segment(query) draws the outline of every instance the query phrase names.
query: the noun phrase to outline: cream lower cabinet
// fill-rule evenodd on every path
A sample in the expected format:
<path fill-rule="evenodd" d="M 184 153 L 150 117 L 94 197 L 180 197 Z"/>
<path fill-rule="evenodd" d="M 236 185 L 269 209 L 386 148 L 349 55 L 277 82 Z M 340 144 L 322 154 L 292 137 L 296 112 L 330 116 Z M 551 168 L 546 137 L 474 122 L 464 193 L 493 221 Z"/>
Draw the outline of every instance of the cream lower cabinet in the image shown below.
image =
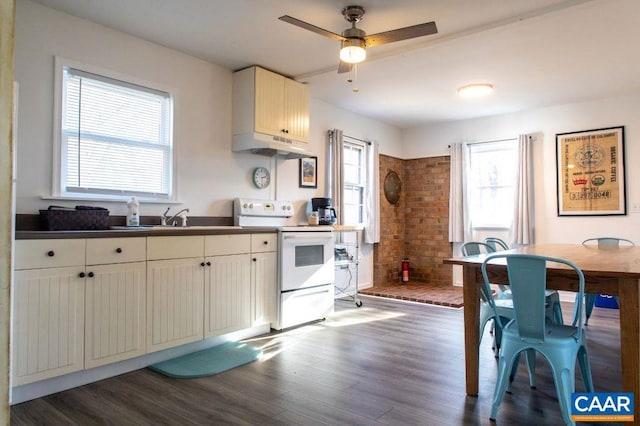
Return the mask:
<path fill-rule="evenodd" d="M 11 378 L 12 386 L 18 386 L 81 370 L 84 366 L 84 307 L 85 285 L 84 271 L 85 251 L 85 240 L 32 240 L 16 241 L 16 254 L 13 293 L 12 332 L 12 357 Z"/>
<path fill-rule="evenodd" d="M 251 277 L 252 311 L 251 326 L 257 326 L 265 324 L 270 324 L 276 322 L 276 314 L 278 293 L 277 280 L 277 238 L 275 234 L 251 234 L 251 241 L 252 250 L 251 261 Z"/>
<path fill-rule="evenodd" d="M 276 299 L 277 239 L 275 234 L 236 234 L 226 235 L 72 239 L 18 240 L 16 246 L 12 320 L 12 386 L 17 386 L 115 362 L 211 337 L 270 323 L 275 320 Z"/>
<path fill-rule="evenodd" d="M 242 235 L 225 235 L 205 236 L 206 265 L 207 264 L 205 287 L 205 338 L 217 336 L 251 327 L 251 274 L 250 235 Z"/>
<path fill-rule="evenodd" d="M 146 266 L 146 238 L 106 238 L 106 239 L 87 239 L 87 258 L 85 290 L 85 368 L 91 368 L 119 361 L 144 354 L 146 350 L 145 344 Z"/>
<path fill-rule="evenodd" d="M 152 352 L 173 347 L 203 339 L 204 288 L 205 264 L 203 255 L 204 243 L 204 236 L 147 237 L 147 352 Z"/>

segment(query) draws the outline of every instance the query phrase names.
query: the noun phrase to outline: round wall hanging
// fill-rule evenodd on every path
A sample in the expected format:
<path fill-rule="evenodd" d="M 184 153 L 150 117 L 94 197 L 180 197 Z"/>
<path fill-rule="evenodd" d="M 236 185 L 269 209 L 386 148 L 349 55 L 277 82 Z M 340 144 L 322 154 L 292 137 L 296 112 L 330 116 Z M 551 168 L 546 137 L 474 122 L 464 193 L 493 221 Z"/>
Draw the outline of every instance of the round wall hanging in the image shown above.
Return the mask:
<path fill-rule="evenodd" d="M 385 197 L 390 204 L 395 205 L 399 202 L 401 189 L 401 181 L 398 175 L 395 171 L 391 170 L 387 174 L 385 178 L 383 188 Z"/>

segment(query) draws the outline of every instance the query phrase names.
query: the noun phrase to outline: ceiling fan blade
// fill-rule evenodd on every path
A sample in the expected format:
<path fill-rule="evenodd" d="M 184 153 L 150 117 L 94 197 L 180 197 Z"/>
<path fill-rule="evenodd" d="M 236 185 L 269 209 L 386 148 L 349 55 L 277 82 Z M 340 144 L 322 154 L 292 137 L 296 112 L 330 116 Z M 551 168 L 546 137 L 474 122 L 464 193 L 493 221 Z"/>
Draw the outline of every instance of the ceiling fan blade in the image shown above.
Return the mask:
<path fill-rule="evenodd" d="M 294 25 L 299 27 L 310 31 L 337 41 L 342 41 L 346 38 L 340 35 L 316 26 L 292 17 L 288 15 L 284 15 L 278 18 L 283 21 Z"/>
<path fill-rule="evenodd" d="M 353 66 L 353 64 L 342 61 L 340 61 L 338 68 L 338 74 L 350 72 Z"/>
<path fill-rule="evenodd" d="M 397 29 L 375 34 L 369 35 L 364 37 L 365 41 L 367 47 L 371 47 L 398 41 L 424 36 L 434 34 L 438 32 L 435 22 L 428 22 L 430 23 L 425 23 Z"/>

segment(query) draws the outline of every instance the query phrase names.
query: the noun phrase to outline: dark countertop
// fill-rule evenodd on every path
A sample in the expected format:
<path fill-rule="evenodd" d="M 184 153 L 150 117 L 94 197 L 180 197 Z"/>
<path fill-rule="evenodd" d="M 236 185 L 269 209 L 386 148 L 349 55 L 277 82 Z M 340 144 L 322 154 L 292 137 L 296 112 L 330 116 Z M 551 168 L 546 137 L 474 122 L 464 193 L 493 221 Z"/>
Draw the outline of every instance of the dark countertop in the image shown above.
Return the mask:
<path fill-rule="evenodd" d="M 206 229 L 199 226 L 192 227 L 177 227 L 169 229 L 152 229 L 132 230 L 124 229 L 65 231 L 33 231 L 21 230 L 15 232 L 15 240 L 48 239 L 112 238 L 133 237 L 166 236 L 212 235 L 246 234 L 269 233 L 274 233 L 278 230 L 272 227 L 256 228 L 218 227 L 214 229 Z"/>

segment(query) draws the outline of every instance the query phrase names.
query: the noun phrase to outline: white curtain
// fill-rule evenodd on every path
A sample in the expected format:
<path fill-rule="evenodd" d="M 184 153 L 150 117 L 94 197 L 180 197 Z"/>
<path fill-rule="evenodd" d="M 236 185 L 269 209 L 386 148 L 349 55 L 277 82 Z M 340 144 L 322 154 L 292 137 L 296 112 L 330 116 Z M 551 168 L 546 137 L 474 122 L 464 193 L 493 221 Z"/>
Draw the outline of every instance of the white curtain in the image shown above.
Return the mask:
<path fill-rule="evenodd" d="M 329 165 L 330 170 L 328 174 L 329 182 L 328 186 L 329 192 L 328 196 L 332 199 L 332 205 L 335 206 L 337 213 L 337 223 L 340 224 L 344 223 L 344 219 L 341 207 L 342 203 L 344 182 L 343 173 L 343 147 L 344 143 L 343 136 L 343 131 L 339 129 L 328 130 L 329 158 L 330 158 Z"/>
<path fill-rule="evenodd" d="M 380 200 L 379 177 L 379 148 L 377 142 L 371 142 L 366 147 L 366 190 L 364 208 L 364 239 L 365 243 L 372 244 L 380 242 Z"/>
<path fill-rule="evenodd" d="M 512 240 L 514 244 L 521 245 L 530 244 L 534 242 L 534 232 L 532 175 L 532 142 L 535 138 L 532 136 L 523 134 L 518 136 L 518 165 L 516 173 L 515 191 L 514 198 L 514 211 L 513 234 Z"/>
<path fill-rule="evenodd" d="M 449 209 L 449 242 L 463 242 L 468 239 L 467 222 L 466 217 L 467 211 L 465 193 L 465 157 L 466 145 L 462 143 L 455 143 L 450 146 L 450 186 Z"/>

